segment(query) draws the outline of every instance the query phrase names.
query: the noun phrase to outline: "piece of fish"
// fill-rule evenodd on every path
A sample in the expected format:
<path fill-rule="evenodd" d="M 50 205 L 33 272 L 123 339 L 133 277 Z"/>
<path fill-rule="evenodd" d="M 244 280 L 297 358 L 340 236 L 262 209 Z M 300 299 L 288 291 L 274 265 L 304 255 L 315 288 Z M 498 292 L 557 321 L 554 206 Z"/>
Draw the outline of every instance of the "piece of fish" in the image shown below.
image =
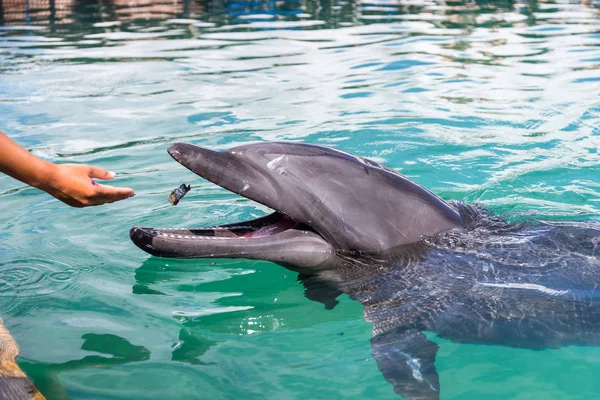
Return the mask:
<path fill-rule="evenodd" d="M 191 186 L 188 184 L 181 184 L 179 187 L 172 191 L 168 198 L 171 204 L 175 206 L 191 189 Z"/>

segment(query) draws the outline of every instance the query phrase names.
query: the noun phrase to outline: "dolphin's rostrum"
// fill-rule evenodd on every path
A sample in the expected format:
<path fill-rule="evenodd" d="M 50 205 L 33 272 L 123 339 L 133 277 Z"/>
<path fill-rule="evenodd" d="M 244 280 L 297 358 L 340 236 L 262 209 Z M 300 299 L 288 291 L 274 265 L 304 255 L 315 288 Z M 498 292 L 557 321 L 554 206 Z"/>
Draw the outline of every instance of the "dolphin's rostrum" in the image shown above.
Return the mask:
<path fill-rule="evenodd" d="M 135 245 L 155 256 L 185 258 L 244 258 L 273 261 L 299 273 L 308 297 L 333 309 L 337 295 L 344 293 L 363 304 L 365 319 L 373 324 L 372 350 L 379 368 L 398 394 L 407 399 L 440 399 L 440 390 L 435 358 L 438 346 L 422 333 L 430 332 L 457 342 L 484 343 L 536 349 L 555 348 L 567 345 L 600 345 L 600 265 L 596 250 L 600 240 L 600 226 L 590 223 L 539 223 L 524 225 L 509 224 L 480 208 L 457 202 L 448 203 L 400 174 L 373 161 L 326 147 L 296 143 L 256 143 L 220 152 L 178 142 L 168 149 L 172 157 L 193 172 L 222 187 L 272 208 L 274 213 L 255 220 L 208 228 L 178 229 L 132 228 L 130 234 Z"/>

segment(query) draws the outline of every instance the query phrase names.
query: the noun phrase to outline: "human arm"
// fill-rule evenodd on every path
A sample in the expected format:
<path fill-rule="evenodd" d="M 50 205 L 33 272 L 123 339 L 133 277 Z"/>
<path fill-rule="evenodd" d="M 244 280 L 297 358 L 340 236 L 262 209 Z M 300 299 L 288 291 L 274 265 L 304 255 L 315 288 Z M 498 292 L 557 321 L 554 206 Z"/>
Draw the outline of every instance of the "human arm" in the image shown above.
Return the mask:
<path fill-rule="evenodd" d="M 27 184 L 45 191 L 61 201 L 71 206 L 80 207 L 99 205 L 125 199 L 134 195 L 133 189 L 127 188 L 118 188 L 95 183 L 92 178 L 107 180 L 114 178 L 115 174 L 106 170 L 88 165 L 72 164 L 54 164 L 36 157 L 13 141 L 0 131 L 0 172 L 4 173 Z"/>

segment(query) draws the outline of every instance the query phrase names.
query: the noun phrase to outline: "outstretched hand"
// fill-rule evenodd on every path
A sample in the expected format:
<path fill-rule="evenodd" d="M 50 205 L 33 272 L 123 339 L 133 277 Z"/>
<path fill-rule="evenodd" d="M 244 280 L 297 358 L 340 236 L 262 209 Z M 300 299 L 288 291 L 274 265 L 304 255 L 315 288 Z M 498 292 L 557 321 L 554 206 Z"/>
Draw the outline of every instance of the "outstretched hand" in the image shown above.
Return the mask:
<path fill-rule="evenodd" d="M 134 190 L 130 188 L 119 188 L 96 183 L 93 179 L 110 180 L 115 177 L 115 173 L 96 167 L 88 165 L 70 164 L 53 165 L 47 179 L 37 185 L 37 186 L 61 201 L 73 207 L 82 207 L 99 205 L 125 199 L 134 196 Z"/>
<path fill-rule="evenodd" d="M 118 188 L 96 183 L 93 179 L 108 180 L 115 178 L 115 174 L 106 170 L 88 165 L 64 164 L 54 164 L 36 157 L 13 141 L 0 131 L 0 172 L 5 173 L 27 184 L 45 191 L 66 204 L 76 207 L 82 207 L 99 205 L 125 199 L 134 195 L 133 189 L 127 188 Z"/>

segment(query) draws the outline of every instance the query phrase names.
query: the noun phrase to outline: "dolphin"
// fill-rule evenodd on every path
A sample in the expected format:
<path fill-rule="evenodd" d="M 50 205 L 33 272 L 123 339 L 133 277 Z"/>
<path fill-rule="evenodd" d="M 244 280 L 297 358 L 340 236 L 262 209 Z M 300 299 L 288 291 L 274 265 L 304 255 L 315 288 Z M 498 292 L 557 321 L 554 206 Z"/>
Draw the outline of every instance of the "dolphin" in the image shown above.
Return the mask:
<path fill-rule="evenodd" d="M 299 143 L 275 142 L 244 145 L 221 152 L 182 143 L 173 144 L 167 151 L 174 159 L 203 178 L 233 192 L 271 208 L 274 212 L 258 219 L 212 227 L 183 229 L 131 228 L 130 237 L 139 248 L 155 256 L 181 258 L 241 258 L 272 261 L 298 273 L 308 299 L 321 302 L 329 309 L 335 307 L 337 297 L 343 293 L 363 304 L 364 318 L 373 325 L 372 350 L 379 369 L 396 393 L 409 400 L 439 400 L 440 386 L 435 361 L 438 345 L 423 333 L 430 333 L 456 342 L 491 344 L 538 350 L 573 345 L 600 346 L 600 225 L 589 222 L 560 223 L 556 222 L 508 223 L 481 207 L 457 202 L 447 202 L 397 172 L 371 160 L 331 148 Z"/>

